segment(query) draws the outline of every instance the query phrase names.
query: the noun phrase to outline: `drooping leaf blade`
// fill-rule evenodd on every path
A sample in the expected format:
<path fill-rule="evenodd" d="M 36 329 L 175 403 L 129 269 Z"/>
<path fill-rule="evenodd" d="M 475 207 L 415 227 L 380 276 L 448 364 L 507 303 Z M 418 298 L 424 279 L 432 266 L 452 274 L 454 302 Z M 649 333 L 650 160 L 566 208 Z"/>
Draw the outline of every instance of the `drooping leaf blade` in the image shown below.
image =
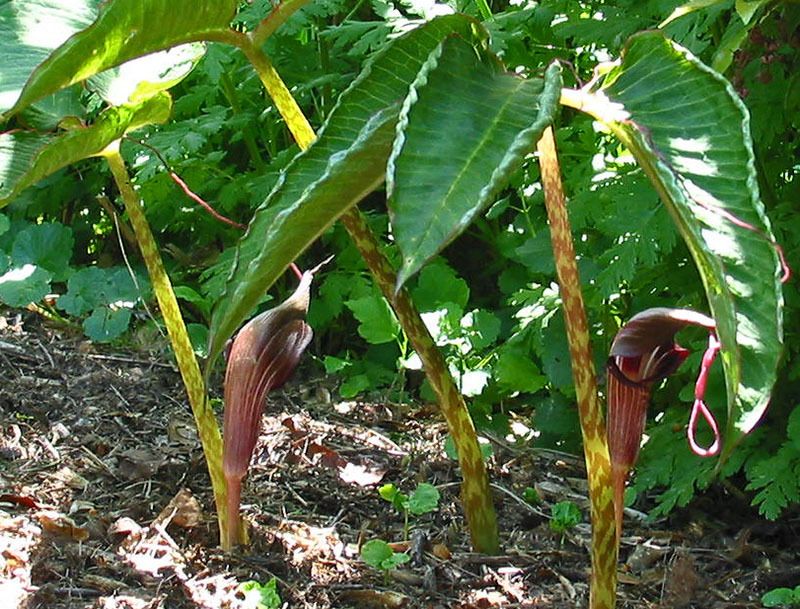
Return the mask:
<path fill-rule="evenodd" d="M 40 64 L 41 54 L 24 60 L 26 82 L 15 101 L 6 104 L 12 114 L 41 98 L 65 87 L 135 58 L 189 42 L 201 40 L 227 30 L 238 5 L 237 0 L 198 3 L 191 0 L 112 0 L 104 5 L 93 24 L 70 37 Z M 46 37 L 52 27 L 79 30 L 95 3 L 85 0 L 79 3 L 83 19 L 69 22 L 61 12 L 51 19 L 51 12 L 45 13 L 46 17 L 34 22 L 26 31 L 29 37 Z M 9 17 L 9 27 L 16 27 L 25 17 L 24 12 L 14 10 Z M 19 2 L 23 6 L 35 8 L 41 2 Z M 23 73 L 21 68 L 15 71 L 17 83 Z M 6 95 L 10 99 L 13 89 L 11 84 Z M 30 69 L 36 65 L 36 69 L 31 73 Z M 64 4 L 51 2 L 47 5 Z"/>
<path fill-rule="evenodd" d="M 485 53 L 479 55 L 467 42 L 451 36 L 437 47 L 425 62 L 404 103 L 398 126 L 398 134 L 387 170 L 387 187 L 393 232 L 403 255 L 402 267 L 398 275 L 398 287 L 467 227 L 479 212 L 488 205 L 533 148 L 546 125 L 550 124 L 557 110 L 561 84 L 559 67 L 555 64 L 548 69 L 545 79 L 525 79 L 507 73 L 497 59 Z"/>
<path fill-rule="evenodd" d="M 691 252 L 700 272 L 722 345 L 722 356 L 728 393 L 728 424 L 722 458 L 755 426 L 767 408 L 783 344 L 781 269 L 768 218 L 759 197 L 747 110 L 728 82 L 685 50 L 655 31 L 635 35 L 627 44 L 621 64 L 606 75 L 598 94 L 587 97 L 585 109 L 607 124 L 631 150 L 661 196 Z M 752 229 L 739 225 L 746 222 Z"/>
<path fill-rule="evenodd" d="M 180 45 L 166 50 L 153 53 L 128 61 L 119 66 L 104 71 L 88 79 L 87 88 L 96 92 L 105 100 L 113 105 L 119 105 L 139 102 L 161 91 L 171 88 L 186 77 L 205 54 L 205 44 L 197 42 Z"/>
<path fill-rule="evenodd" d="M 16 0 L 0 3 L 0 55 L 3 59 L 0 69 L 0 112 L 7 110 L 16 103 L 25 84 L 36 67 L 47 59 L 48 55 L 74 34 L 91 24 L 97 15 L 100 0 L 87 0 L 66 3 L 62 0 Z"/>
<path fill-rule="evenodd" d="M 306 151 L 298 155 L 282 174 L 274 190 L 259 207 L 238 247 L 237 254 L 225 292 L 219 300 L 212 316 L 208 365 L 219 355 L 226 341 L 250 312 L 264 292 L 296 257 L 344 212 L 379 185 L 384 178 L 386 161 L 390 152 L 400 103 L 430 51 L 447 35 L 457 33 L 467 39 L 479 41 L 485 39 L 485 33 L 475 21 L 463 15 L 451 15 L 435 19 L 396 39 L 369 61 L 359 76 L 342 96 L 319 135 L 319 139 Z"/>
<path fill-rule="evenodd" d="M 24 132 L 20 131 L 0 134 L 0 209 L 23 189 L 67 165 L 82 159 L 100 154 L 110 143 L 128 132 L 147 124 L 162 123 L 166 121 L 171 111 L 172 104 L 170 95 L 164 91 L 138 105 L 112 107 L 103 112 L 92 125 L 53 135 Z"/>

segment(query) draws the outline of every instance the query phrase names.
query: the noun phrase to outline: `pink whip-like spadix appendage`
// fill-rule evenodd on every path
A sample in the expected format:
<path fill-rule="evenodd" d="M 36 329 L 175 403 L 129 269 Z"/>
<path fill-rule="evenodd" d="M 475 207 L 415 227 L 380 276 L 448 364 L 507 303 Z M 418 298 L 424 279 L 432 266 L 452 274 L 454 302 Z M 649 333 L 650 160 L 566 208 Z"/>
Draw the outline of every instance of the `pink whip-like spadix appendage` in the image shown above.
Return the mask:
<path fill-rule="evenodd" d="M 294 294 L 278 306 L 261 313 L 243 326 L 234 339 L 228 357 L 225 379 L 224 397 L 225 403 L 223 445 L 223 470 L 228 488 L 229 538 L 232 544 L 241 539 L 240 504 L 242 482 L 247 472 L 258 435 L 261 414 L 267 393 L 283 385 L 293 372 L 312 337 L 312 331 L 305 318 L 308 309 L 313 272 L 305 272 Z"/>
<path fill-rule="evenodd" d="M 694 401 L 690 417 L 687 435 L 690 447 L 695 454 L 705 457 L 716 455 L 719 451 L 721 442 L 719 429 L 716 420 L 705 404 L 704 398 L 709 371 L 720 349 L 719 341 L 714 334 L 710 334 L 707 348 L 702 360 L 701 367 L 695 387 Z M 698 415 L 702 415 L 714 434 L 714 442 L 707 448 L 700 447 L 695 439 L 698 419 Z"/>

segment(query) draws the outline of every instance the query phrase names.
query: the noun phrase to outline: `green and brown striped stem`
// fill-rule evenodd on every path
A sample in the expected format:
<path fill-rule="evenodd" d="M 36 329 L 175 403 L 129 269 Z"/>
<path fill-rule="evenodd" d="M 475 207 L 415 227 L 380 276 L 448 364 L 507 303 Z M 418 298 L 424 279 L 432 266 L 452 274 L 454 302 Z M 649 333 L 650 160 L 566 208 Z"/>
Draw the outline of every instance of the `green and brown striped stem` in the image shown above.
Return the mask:
<path fill-rule="evenodd" d="M 420 357 L 428 379 L 439 400 L 439 404 L 457 449 L 463 478 L 462 487 L 462 499 L 473 546 L 476 551 L 491 554 L 499 551 L 498 528 L 488 478 L 474 426 L 463 398 L 457 388 L 444 359 L 427 329 L 406 290 L 402 289 L 395 294 L 396 273 L 380 248 L 377 240 L 357 209 L 353 208 L 343 214 L 341 219 L 351 238 L 359 250 L 375 280 L 391 304 L 412 345 Z M 305 151 L 317 136 L 291 94 L 261 49 L 245 37 L 238 37 L 233 43 L 240 47 L 251 62 L 297 143 Z"/>
<path fill-rule="evenodd" d="M 363 257 L 384 295 L 391 304 L 414 349 L 423 363 L 427 377 L 439 401 L 439 406 L 445 419 L 457 450 L 463 478 L 461 493 L 464 510 L 473 545 L 477 551 L 489 554 L 497 553 L 499 549 L 498 528 L 488 477 L 474 426 L 462 395 L 456 387 L 445 360 L 421 318 L 408 292 L 404 287 L 395 293 L 396 274 L 389 261 L 383 253 L 375 236 L 358 210 L 354 208 L 343 215 L 341 220 Z"/>
<path fill-rule="evenodd" d="M 617 551 L 611 466 L 603 416 L 597 389 L 597 384 L 590 344 L 587 320 L 583 302 L 575 253 L 561 179 L 561 175 L 552 128 L 548 127 L 537 145 L 556 269 L 559 283 L 577 397 L 589 485 L 592 531 L 592 569 L 590 595 L 590 609 L 613 609 L 615 605 Z"/>
<path fill-rule="evenodd" d="M 143 211 L 141 199 L 132 186 L 124 161 L 119 152 L 119 139 L 108 146 L 103 153 L 119 189 L 151 281 L 168 333 L 176 359 L 188 396 L 207 464 L 215 500 L 222 545 L 229 546 L 232 541 L 225 538 L 228 528 L 227 493 L 222 464 L 222 439 L 218 424 L 212 410 L 208 405 L 206 388 L 170 281 L 163 264 L 158 248 Z"/>

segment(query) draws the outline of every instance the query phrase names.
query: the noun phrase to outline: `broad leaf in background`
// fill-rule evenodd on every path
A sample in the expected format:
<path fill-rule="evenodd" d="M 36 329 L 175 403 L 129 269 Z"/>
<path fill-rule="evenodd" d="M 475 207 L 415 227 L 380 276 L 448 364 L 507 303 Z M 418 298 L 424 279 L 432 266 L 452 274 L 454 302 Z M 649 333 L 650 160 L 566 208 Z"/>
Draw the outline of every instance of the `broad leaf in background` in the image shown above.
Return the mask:
<path fill-rule="evenodd" d="M 0 113 L 14 106 L 25 84 L 36 67 L 47 59 L 48 55 L 71 36 L 92 23 L 96 17 L 100 0 L 89 0 L 70 2 L 59 0 L 14 0 L 0 3 L 0 56 L 4 57 L 0 71 Z"/>
<path fill-rule="evenodd" d="M 8 269 L 0 277 L 0 302 L 13 307 L 23 307 L 32 302 L 39 302 L 49 291 L 52 277 L 50 273 L 32 264 L 26 264 L 20 267 Z M 0 254 L 0 263 L 2 263 L 2 254 Z"/>
<path fill-rule="evenodd" d="M 51 291 L 51 281 L 65 281 L 70 271 L 68 264 L 73 248 L 74 240 L 71 228 L 57 223 L 45 223 L 37 225 L 30 225 L 9 236 L 14 237 L 7 254 L 0 250 L 0 302 L 15 307 L 23 307 L 33 302 L 38 302 Z M 0 233 L 2 228 L 4 216 L 0 220 Z"/>
<path fill-rule="evenodd" d="M 64 132 L 57 135 L 43 135 L 19 131 L 0 134 L 0 209 L 23 189 L 63 167 L 82 159 L 100 154 L 106 146 L 126 133 L 147 124 L 162 123 L 168 119 L 171 109 L 171 99 L 168 93 L 162 92 L 138 105 L 114 107 L 105 110 L 92 125 Z"/>
<path fill-rule="evenodd" d="M 543 130 L 554 119 L 561 87 L 560 71 L 557 65 L 550 66 L 544 79 L 525 79 L 508 74 L 495 56 L 488 53 L 479 54 L 462 39 L 451 37 L 441 43 L 427 58 L 403 105 L 397 129 L 398 133 L 387 170 L 387 188 L 393 233 L 404 257 L 397 281 L 399 287 L 428 260 L 462 232 L 482 209 L 490 203 L 535 145 Z"/>
<path fill-rule="evenodd" d="M 96 21 L 89 27 L 71 37 L 41 63 L 42 54 L 37 50 L 34 58 L 25 56 L 34 45 L 12 52 L 22 54 L 21 67 L 12 71 L 18 77 L 11 81 L 4 96 L 11 100 L 2 107 L 11 107 L 8 114 L 13 114 L 31 103 L 56 91 L 132 59 L 184 43 L 206 39 L 216 33 L 227 31 L 239 3 L 235 0 L 197 3 L 191 0 L 113 0 L 104 5 Z M 18 30 L 22 40 L 46 38 L 66 39 L 63 33 L 71 34 L 85 25 L 87 17 L 97 3 L 89 0 L 70 3 L 70 11 L 74 11 L 82 17 L 70 21 L 63 10 L 42 12 L 64 2 L 9 2 L 3 28 Z M 19 85 L 21 74 L 27 82 L 16 100 L 11 99 Z M 5 83 L 7 69 L 3 68 L 1 72 Z M 47 51 L 54 47 L 45 43 Z M 0 94 L 7 88 L 3 84 Z M 4 65 L 14 64 L 5 60 Z M 32 75 L 31 69 L 38 65 Z M 60 34 L 53 36 L 53 30 Z"/>
<path fill-rule="evenodd" d="M 66 280 L 69 270 L 69 260 L 73 251 L 74 239 L 72 230 L 68 227 L 58 223 L 47 223 L 36 225 L 30 225 L 23 229 L 15 236 L 11 252 L 11 259 L 13 264 L 20 267 L 26 264 L 32 264 L 51 273 L 56 281 Z"/>
<path fill-rule="evenodd" d="M 275 189 L 255 213 L 247 232 L 238 245 L 237 256 L 224 294 L 219 300 L 212 319 L 208 366 L 212 365 L 225 343 L 284 269 L 338 217 L 383 181 L 399 109 L 398 102 L 404 98 L 412 81 L 430 52 L 447 35 L 456 33 L 469 40 L 482 41 L 485 35 L 476 22 L 462 15 L 452 15 L 435 19 L 394 40 L 368 62 L 359 76 L 342 96 L 321 131 L 315 144 L 295 158 L 282 174 Z"/>
<path fill-rule="evenodd" d="M 755 426 L 767 408 L 783 342 L 781 268 L 770 226 L 759 197 L 747 111 L 729 83 L 686 51 L 657 32 L 646 32 L 632 37 L 625 50 L 621 64 L 607 73 L 597 93 L 579 92 L 573 100 L 566 91 L 565 103 L 585 110 L 606 124 L 630 149 L 654 185 L 687 244 L 702 277 L 719 336 L 728 393 L 728 424 L 722 458 Z"/>
<path fill-rule="evenodd" d="M 126 267 L 103 268 L 99 267 L 86 267 L 77 271 L 70 276 L 67 286 L 67 292 L 57 300 L 57 307 L 72 316 L 80 316 L 101 305 L 132 306 L 135 301 L 147 296 L 141 293 Z M 138 285 L 144 287 L 147 280 L 143 277 L 137 277 Z"/>
<path fill-rule="evenodd" d="M 76 123 L 85 119 L 87 112 L 80 100 L 82 90 L 80 85 L 74 85 L 42 99 L 36 102 L 22 111 L 19 117 L 19 123 L 27 128 L 43 131 L 54 131 L 64 119 L 69 117 Z M 0 72 L 4 71 L 0 67 Z"/>
<path fill-rule="evenodd" d="M 108 342 L 122 335 L 128 329 L 131 317 L 131 310 L 128 308 L 114 308 L 103 306 L 94 309 L 92 313 L 82 324 L 85 333 L 92 341 L 99 342 Z"/>
<path fill-rule="evenodd" d="M 358 334 L 371 344 L 380 344 L 396 340 L 401 332 L 400 326 L 388 302 L 382 296 L 376 294 L 346 301 L 345 305 L 352 311 L 354 316 L 359 321 Z"/>
<path fill-rule="evenodd" d="M 107 70 L 88 79 L 88 88 L 95 91 L 105 100 L 113 105 L 119 105 L 139 102 L 163 90 L 169 89 L 188 75 L 205 53 L 205 45 L 201 43 L 191 43 L 174 47 L 168 50 L 150 54 L 127 62 L 117 67 Z"/>

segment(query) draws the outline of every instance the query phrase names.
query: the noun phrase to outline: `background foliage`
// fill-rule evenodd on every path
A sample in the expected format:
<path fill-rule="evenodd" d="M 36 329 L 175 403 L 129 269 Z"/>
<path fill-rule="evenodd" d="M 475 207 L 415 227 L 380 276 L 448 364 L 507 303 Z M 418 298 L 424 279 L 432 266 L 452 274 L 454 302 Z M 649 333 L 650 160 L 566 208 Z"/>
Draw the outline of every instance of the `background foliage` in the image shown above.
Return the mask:
<path fill-rule="evenodd" d="M 487 212 L 409 283 L 411 292 L 466 397 L 481 433 L 497 438 L 508 436 L 511 422 L 523 423 L 530 431 L 513 437 L 521 445 L 578 452 L 580 440 L 568 354 L 537 166 L 531 158 Z M 266 42 L 265 49 L 316 128 L 327 118 L 340 92 L 353 80 L 367 57 L 416 21 L 455 10 L 481 18 L 492 34 L 492 48 L 513 71 L 540 76 L 552 58 L 563 60 L 568 87 L 589 81 L 596 62 L 615 58 L 629 34 L 661 24 L 680 3 L 672 0 L 589 2 L 471 2 L 316 0 L 300 10 Z M 706 309 L 702 286 L 687 251 L 650 184 L 625 150 L 586 115 L 564 110 L 557 134 L 598 368 L 620 323 L 637 312 L 654 305 Z M 0 274 L 28 263 L 34 270 L 24 283 L 0 283 L 0 301 L 15 307 L 42 301 L 49 293 L 61 294 L 50 311 L 82 323 L 86 335 L 97 341 L 119 340 L 129 328 L 153 324 L 137 307 L 151 298 L 134 243 L 109 213 L 116 195 L 109 172 L 97 163 L 81 162 L 29 188 L 0 214 Z M 800 268 L 800 237 L 791 228 L 797 220 L 800 96 L 800 7 L 795 3 L 721 1 L 679 17 L 664 26 L 668 35 L 729 78 L 749 108 L 762 196 L 775 231 L 793 268 Z M 245 57 L 231 48 L 211 43 L 196 69 L 172 90 L 175 102 L 170 122 L 137 133 L 199 194 L 224 215 L 245 224 L 297 149 Z M 398 401 L 431 396 L 406 337 L 339 224 L 310 249 L 301 265 L 308 268 L 332 252 L 336 256 L 320 276 L 308 319 L 315 332 L 314 365 L 339 379 L 338 393 L 345 398 L 373 396 Z M 130 141 L 123 146 L 150 223 L 162 247 L 198 352 L 205 348 L 210 307 L 221 294 L 239 229 L 220 223 L 184 196 L 151 149 Z M 790 288 L 786 295 L 786 357 L 767 419 L 725 466 L 720 474 L 746 493 L 764 515 L 773 518 L 800 499 L 800 426 L 797 292 Z M 658 515 L 684 504 L 714 480 L 714 462 L 701 460 L 685 448 L 683 429 L 693 397 L 693 378 L 706 337 L 686 331 L 681 340 L 696 353 L 656 396 L 632 495 L 653 495 Z M 381 235 L 389 225 L 383 193 L 374 193 L 361 205 Z M 268 0 L 244 3 L 235 20 L 250 29 L 272 8 Z M 90 88 L 74 90 L 71 100 L 86 117 L 98 113 L 99 95 Z M 712 381 L 708 401 L 724 419 L 724 383 L 720 373 Z M 17 118 L 21 126 L 38 126 L 43 112 L 35 108 Z M 401 254 L 386 243 L 396 263 Z M 289 278 L 282 291 L 294 289 Z"/>

